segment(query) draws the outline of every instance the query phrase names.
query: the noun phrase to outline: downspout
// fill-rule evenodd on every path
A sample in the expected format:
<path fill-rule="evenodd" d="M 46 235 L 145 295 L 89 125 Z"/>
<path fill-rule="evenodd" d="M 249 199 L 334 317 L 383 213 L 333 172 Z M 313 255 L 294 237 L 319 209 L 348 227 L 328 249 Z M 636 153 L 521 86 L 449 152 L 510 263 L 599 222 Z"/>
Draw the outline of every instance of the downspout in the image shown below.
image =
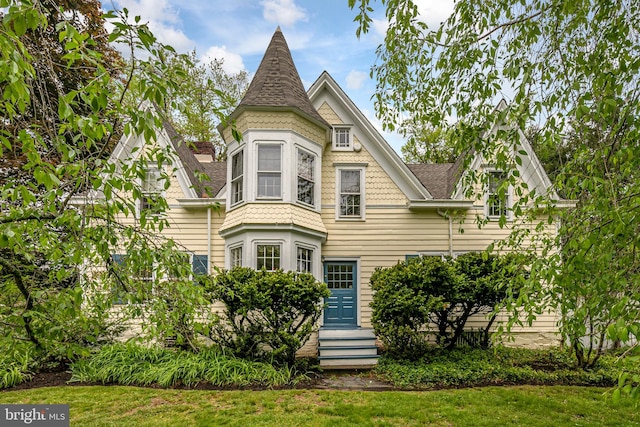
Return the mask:
<path fill-rule="evenodd" d="M 446 212 L 441 210 L 442 209 L 437 209 L 437 213 L 442 217 L 447 219 L 448 221 L 448 234 L 449 252 L 449 256 L 453 258 L 453 230 L 452 219 L 450 215 Z"/>
<path fill-rule="evenodd" d="M 207 267 L 207 274 L 211 274 L 211 268 L 212 240 L 211 233 L 212 225 L 211 212 L 212 208 L 210 205 L 207 209 L 207 244 L 208 242 L 207 253 L 208 258 Z"/>

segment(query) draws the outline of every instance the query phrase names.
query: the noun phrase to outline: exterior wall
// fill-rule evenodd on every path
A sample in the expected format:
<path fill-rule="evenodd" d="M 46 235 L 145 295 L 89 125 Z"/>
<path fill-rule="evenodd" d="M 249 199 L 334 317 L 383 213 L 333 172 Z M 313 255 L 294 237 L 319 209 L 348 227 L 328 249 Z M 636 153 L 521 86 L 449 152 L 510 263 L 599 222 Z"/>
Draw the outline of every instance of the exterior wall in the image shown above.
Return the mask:
<path fill-rule="evenodd" d="M 506 227 L 500 228 L 497 221 L 491 221 L 481 228 L 476 225 L 476 216 L 485 217 L 483 190 L 477 187 L 479 196 L 473 208 L 452 220 L 450 236 L 449 231 L 449 219 L 439 214 L 437 210 L 411 210 L 407 208 L 409 200 L 370 153 L 366 150 L 367 142 L 354 137 L 354 142 L 360 142 L 363 146 L 362 151 L 333 151 L 328 146 L 323 156 L 322 179 L 322 218 L 328 233 L 322 252 L 324 259 L 358 259 L 360 267 L 358 285 L 359 327 L 371 327 L 371 309 L 372 293 L 369 280 L 376 267 L 389 267 L 406 259 L 406 255 L 427 252 L 458 254 L 471 251 L 482 251 L 493 242 L 506 238 L 514 224 L 509 222 Z M 365 220 L 336 220 L 336 167 L 343 165 L 364 166 L 365 203 Z M 539 316 L 532 326 L 513 330 L 518 333 L 516 340 L 505 344 L 521 346 L 557 345 L 556 313 L 547 313 Z M 323 103 L 318 110 L 330 124 L 345 124 L 327 103 Z M 478 315 L 468 321 L 468 329 L 476 329 L 486 326 L 485 316 Z M 555 233 L 555 225 L 546 225 L 545 233 Z M 503 316 L 495 320 L 494 329 L 500 322 Z"/>

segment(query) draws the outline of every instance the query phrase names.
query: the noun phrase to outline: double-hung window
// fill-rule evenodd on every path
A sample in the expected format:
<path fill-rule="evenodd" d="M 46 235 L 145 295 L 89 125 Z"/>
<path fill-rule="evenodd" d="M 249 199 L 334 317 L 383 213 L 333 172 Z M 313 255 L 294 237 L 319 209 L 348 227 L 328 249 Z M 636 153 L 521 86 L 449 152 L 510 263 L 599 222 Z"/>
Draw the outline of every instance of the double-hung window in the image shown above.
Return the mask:
<path fill-rule="evenodd" d="M 243 189 L 244 182 L 243 178 L 244 172 L 243 167 L 244 161 L 243 156 L 244 152 L 240 151 L 232 156 L 231 161 L 231 205 L 234 205 L 243 201 L 244 199 L 244 187 Z"/>
<path fill-rule="evenodd" d="M 153 215 L 158 215 L 161 211 L 162 190 L 163 190 L 161 173 L 159 169 L 154 167 L 150 167 L 145 170 L 145 174 L 142 183 L 140 205 L 140 211 Z"/>
<path fill-rule="evenodd" d="M 296 270 L 299 272 L 310 273 L 314 272 L 312 270 L 313 249 L 297 246 L 296 265 Z"/>
<path fill-rule="evenodd" d="M 266 199 L 282 199 L 282 184 L 281 186 L 282 171 L 281 146 L 277 144 L 259 144 L 258 147 L 257 194 L 257 198 Z"/>
<path fill-rule="evenodd" d="M 364 211 L 363 208 L 364 197 L 363 176 L 363 169 L 339 169 L 339 184 L 338 186 L 339 192 L 338 196 L 339 204 L 338 218 L 363 218 Z"/>
<path fill-rule="evenodd" d="M 315 186 L 315 155 L 303 150 L 298 149 L 297 156 L 297 200 L 302 203 L 313 206 L 315 202 L 314 196 Z"/>
<path fill-rule="evenodd" d="M 242 266 L 243 260 L 243 247 L 241 244 L 240 246 L 236 246 L 229 249 L 230 261 L 230 268 L 233 268 L 238 266 Z"/>
<path fill-rule="evenodd" d="M 281 248 L 280 244 L 257 244 L 257 258 L 256 269 L 259 270 L 264 269 L 268 271 L 274 271 L 280 268 L 281 264 Z"/>
<path fill-rule="evenodd" d="M 508 215 L 509 201 L 509 193 L 508 188 L 501 188 L 506 179 L 506 174 L 501 171 L 491 171 L 488 176 L 487 205 L 486 207 L 487 211 L 487 216 L 490 218 L 497 218 Z"/>

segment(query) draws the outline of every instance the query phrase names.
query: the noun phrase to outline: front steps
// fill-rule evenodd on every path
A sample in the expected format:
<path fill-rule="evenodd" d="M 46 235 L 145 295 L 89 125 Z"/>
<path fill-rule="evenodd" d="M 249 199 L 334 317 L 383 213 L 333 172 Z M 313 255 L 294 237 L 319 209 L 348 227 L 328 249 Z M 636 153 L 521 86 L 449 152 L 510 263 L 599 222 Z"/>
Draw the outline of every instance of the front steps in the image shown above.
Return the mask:
<path fill-rule="evenodd" d="M 377 354 L 376 338 L 372 329 L 363 328 L 345 329 L 329 329 L 324 327 L 319 329 L 318 338 L 319 345 L 318 349 L 320 366 L 333 369 L 359 369 L 370 368 L 376 365 L 379 357 Z"/>

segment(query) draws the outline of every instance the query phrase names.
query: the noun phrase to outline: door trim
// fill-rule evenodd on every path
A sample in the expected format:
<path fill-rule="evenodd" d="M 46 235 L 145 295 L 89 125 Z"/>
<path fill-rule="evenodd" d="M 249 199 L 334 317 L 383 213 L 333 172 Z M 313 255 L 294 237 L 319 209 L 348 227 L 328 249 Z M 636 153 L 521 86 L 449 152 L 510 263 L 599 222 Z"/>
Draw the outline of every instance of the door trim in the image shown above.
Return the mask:
<path fill-rule="evenodd" d="M 361 284 L 361 257 L 328 257 L 322 256 L 322 275 L 324 281 L 324 273 L 325 263 L 338 262 L 355 262 L 356 266 L 356 280 L 355 284 L 356 302 L 356 323 L 355 327 L 360 327 L 362 324 L 362 316 L 361 305 L 362 301 Z M 324 309 L 320 321 L 320 326 L 324 326 Z"/>

